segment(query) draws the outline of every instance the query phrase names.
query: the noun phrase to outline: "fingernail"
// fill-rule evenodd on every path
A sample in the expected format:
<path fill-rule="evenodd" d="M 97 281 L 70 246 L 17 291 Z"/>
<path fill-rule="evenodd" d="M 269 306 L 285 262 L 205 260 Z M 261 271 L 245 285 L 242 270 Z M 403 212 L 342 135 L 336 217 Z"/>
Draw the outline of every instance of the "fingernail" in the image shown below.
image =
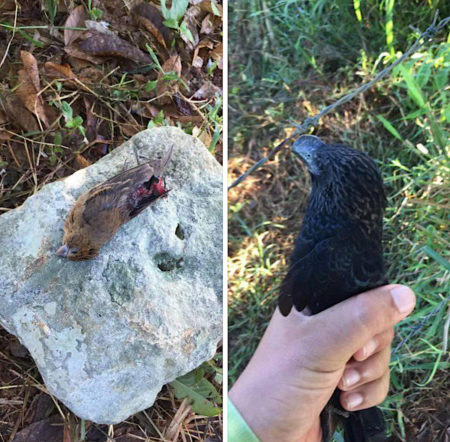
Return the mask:
<path fill-rule="evenodd" d="M 352 409 L 360 405 L 363 401 L 363 397 L 361 394 L 357 393 L 352 393 L 346 397 L 346 400 L 347 408 Z"/>
<path fill-rule="evenodd" d="M 372 339 L 364 346 L 362 351 L 364 359 L 368 357 L 373 354 L 377 347 L 377 342 L 373 339 Z"/>
<path fill-rule="evenodd" d="M 412 311 L 415 305 L 415 297 L 412 291 L 407 287 L 403 286 L 399 286 L 394 288 L 390 291 L 394 302 L 399 312 L 403 314 Z"/>
<path fill-rule="evenodd" d="M 348 369 L 344 371 L 343 380 L 343 385 L 344 387 L 348 387 L 355 384 L 360 380 L 360 376 L 358 372 L 356 370 L 352 369 Z"/>

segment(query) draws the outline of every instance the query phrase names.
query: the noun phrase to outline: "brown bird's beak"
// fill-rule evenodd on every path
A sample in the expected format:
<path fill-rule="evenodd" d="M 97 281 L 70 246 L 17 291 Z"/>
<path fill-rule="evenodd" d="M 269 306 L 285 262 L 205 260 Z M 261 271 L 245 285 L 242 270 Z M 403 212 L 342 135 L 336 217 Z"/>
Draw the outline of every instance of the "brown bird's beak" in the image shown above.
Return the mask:
<path fill-rule="evenodd" d="M 66 258 L 69 252 L 69 247 L 67 245 L 63 245 L 54 253 L 57 255 Z"/>

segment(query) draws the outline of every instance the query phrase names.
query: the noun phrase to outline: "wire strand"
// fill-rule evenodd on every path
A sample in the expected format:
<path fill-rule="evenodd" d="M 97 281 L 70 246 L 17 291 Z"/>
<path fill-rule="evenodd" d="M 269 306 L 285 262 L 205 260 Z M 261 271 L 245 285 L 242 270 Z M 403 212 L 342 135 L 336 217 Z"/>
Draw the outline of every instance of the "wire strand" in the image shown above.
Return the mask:
<path fill-rule="evenodd" d="M 373 79 L 324 108 L 315 116 L 306 118 L 303 123 L 299 125 L 295 125 L 296 129 L 292 135 L 285 139 L 271 150 L 268 155 L 257 162 L 246 172 L 236 179 L 228 188 L 228 190 L 240 184 L 251 174 L 271 159 L 288 143 L 294 138 L 304 133 L 317 124 L 321 118 L 343 104 L 351 100 L 358 95 L 366 91 L 392 71 L 395 67 L 401 63 L 413 53 L 432 39 L 447 25 L 450 20 L 450 15 L 436 24 L 438 12 L 437 10 L 430 28 L 429 26 L 416 40 L 406 52 L 389 66 L 378 73 Z"/>

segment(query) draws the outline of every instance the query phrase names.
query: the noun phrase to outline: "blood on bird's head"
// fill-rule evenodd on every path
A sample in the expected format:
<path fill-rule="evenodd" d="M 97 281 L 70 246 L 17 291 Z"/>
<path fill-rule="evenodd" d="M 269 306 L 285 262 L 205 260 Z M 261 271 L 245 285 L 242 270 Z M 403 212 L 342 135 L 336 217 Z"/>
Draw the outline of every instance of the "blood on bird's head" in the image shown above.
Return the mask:
<path fill-rule="evenodd" d="M 166 192 L 164 180 L 161 178 L 157 178 L 157 181 L 154 181 L 151 186 L 152 193 L 158 196 L 163 194 Z"/>
<path fill-rule="evenodd" d="M 165 185 L 165 181 L 163 178 L 153 175 L 151 178 L 138 188 L 136 192 L 136 196 L 146 195 L 150 195 L 158 197 L 166 193 Z"/>

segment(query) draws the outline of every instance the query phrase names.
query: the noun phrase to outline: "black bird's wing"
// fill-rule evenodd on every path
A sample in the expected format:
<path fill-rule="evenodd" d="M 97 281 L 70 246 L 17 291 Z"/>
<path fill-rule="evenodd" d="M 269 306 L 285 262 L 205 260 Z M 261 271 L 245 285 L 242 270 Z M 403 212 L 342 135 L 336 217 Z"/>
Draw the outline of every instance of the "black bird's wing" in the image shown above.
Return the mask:
<path fill-rule="evenodd" d="M 291 262 L 291 266 L 282 284 L 279 299 L 280 312 L 286 317 L 294 306 L 300 311 L 307 307 L 315 314 L 328 308 L 354 295 L 387 283 L 385 276 L 380 239 L 369 239 L 358 227 L 354 226 L 342 229 L 329 238 L 324 239 L 313 246 L 300 235 Z M 344 425 L 346 442 L 369 442 L 384 441 L 386 432 L 384 417 L 379 409 L 373 407 L 369 409 L 350 413 L 346 419 L 342 418 Z M 323 412 L 321 416 L 326 421 L 322 423 L 324 434 L 324 441 L 329 441 L 328 412 Z M 337 393 L 330 401 L 334 406 L 325 408 L 332 413 L 337 409 L 341 409 Z"/>
<path fill-rule="evenodd" d="M 319 242 L 307 253 L 295 260 L 295 251 L 293 261 L 280 289 L 279 304 L 281 313 L 286 316 L 290 311 L 293 304 L 299 311 L 308 306 L 313 314 L 326 309 L 354 295 L 383 284 L 385 280 L 383 261 L 379 241 L 373 241 L 366 237 L 356 225 L 348 228 L 343 228 L 334 235 Z M 307 249 L 308 244 L 299 246 Z"/>
<path fill-rule="evenodd" d="M 302 259 L 308 256 L 314 248 L 314 242 L 305 238 L 300 235 L 297 239 L 294 251 L 291 257 L 290 269 L 281 286 L 278 301 L 278 305 L 281 312 L 284 316 L 287 316 L 291 310 L 294 301 L 292 297 L 295 287 L 295 279 L 292 271 L 295 264 L 300 263 Z M 306 295 L 297 295 L 298 303 L 297 310 L 302 310 L 306 305 Z M 302 278 L 306 279 L 309 275 L 304 274 Z M 309 267 L 306 267 L 305 270 L 308 271 Z M 303 307 L 301 300 L 304 300 Z"/>

